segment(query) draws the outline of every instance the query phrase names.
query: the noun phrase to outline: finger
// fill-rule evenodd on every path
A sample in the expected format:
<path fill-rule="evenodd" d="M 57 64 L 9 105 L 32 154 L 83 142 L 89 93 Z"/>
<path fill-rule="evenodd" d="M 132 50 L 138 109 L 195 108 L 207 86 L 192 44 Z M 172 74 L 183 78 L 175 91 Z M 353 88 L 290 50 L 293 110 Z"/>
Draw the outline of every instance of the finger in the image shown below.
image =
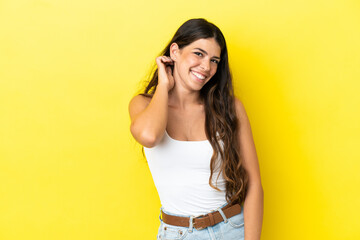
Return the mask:
<path fill-rule="evenodd" d="M 162 60 L 162 61 L 168 63 L 173 62 L 171 59 L 165 58 L 163 59 Z"/>

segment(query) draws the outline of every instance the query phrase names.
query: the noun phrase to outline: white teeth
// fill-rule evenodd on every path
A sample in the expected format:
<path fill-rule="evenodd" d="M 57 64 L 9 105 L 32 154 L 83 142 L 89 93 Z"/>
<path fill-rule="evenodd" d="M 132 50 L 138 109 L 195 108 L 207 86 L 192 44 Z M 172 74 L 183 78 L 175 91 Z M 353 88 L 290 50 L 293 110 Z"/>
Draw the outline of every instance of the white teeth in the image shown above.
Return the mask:
<path fill-rule="evenodd" d="M 194 75 L 200 79 L 203 79 L 201 80 L 205 79 L 205 76 L 202 75 L 195 72 L 191 71 Z"/>

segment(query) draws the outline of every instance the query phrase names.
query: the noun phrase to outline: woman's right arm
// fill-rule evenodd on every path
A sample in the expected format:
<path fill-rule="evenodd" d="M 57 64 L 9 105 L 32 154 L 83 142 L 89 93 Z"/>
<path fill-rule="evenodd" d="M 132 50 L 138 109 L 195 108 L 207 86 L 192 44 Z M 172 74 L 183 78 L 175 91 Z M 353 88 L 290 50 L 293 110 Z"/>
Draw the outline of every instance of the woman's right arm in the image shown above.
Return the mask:
<path fill-rule="evenodd" d="M 168 92 L 166 86 L 158 85 L 151 101 L 146 97 L 141 95 L 137 95 L 130 101 L 129 106 L 129 110 L 131 121 L 130 131 L 137 142 L 144 146 L 149 148 L 153 147 L 159 143 L 162 138 L 167 124 L 168 100 Z"/>
<path fill-rule="evenodd" d="M 145 96 L 139 95 L 133 97 L 129 104 L 129 111 L 131 122 L 130 130 L 134 138 L 142 145 L 150 148 L 156 146 L 161 140 L 164 134 L 167 125 L 168 109 L 168 92 L 174 85 L 174 81 L 170 67 L 164 64 L 173 64 L 170 58 L 163 56 L 157 58 L 156 61 L 158 65 L 159 81 L 154 94 L 151 100 Z"/>

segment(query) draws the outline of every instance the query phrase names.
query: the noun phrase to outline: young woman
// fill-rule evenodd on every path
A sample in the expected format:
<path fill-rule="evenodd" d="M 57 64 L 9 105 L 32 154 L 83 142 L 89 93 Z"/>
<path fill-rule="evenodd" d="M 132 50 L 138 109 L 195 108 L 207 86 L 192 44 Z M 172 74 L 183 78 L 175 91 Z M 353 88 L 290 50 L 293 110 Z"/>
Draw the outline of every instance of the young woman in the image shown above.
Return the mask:
<path fill-rule="evenodd" d="M 257 157 L 249 121 L 242 102 L 234 96 L 232 80 L 229 67 L 226 43 L 223 35 L 219 28 L 204 19 L 191 19 L 182 24 L 160 56 L 156 58 L 157 69 L 153 73 L 152 78 L 143 93 L 133 97 L 129 104 L 131 123 L 130 129 L 133 136 L 143 147 L 151 173 L 161 201 L 160 222 L 157 239 L 221 239 L 228 240 L 235 239 L 256 240 L 260 239 L 263 214 L 263 193 Z"/>

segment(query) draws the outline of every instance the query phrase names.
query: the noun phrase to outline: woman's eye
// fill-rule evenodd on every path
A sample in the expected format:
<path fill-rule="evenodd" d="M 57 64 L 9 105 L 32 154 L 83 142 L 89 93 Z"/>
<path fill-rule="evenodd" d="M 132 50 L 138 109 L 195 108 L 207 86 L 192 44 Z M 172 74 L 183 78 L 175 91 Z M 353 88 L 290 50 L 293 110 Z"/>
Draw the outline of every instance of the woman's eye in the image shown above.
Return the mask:
<path fill-rule="evenodd" d="M 203 57 L 203 54 L 199 52 L 195 52 L 193 53 L 201 57 L 202 55 Z M 217 64 L 219 64 L 219 61 L 214 59 L 212 60 L 210 60 Z"/>

